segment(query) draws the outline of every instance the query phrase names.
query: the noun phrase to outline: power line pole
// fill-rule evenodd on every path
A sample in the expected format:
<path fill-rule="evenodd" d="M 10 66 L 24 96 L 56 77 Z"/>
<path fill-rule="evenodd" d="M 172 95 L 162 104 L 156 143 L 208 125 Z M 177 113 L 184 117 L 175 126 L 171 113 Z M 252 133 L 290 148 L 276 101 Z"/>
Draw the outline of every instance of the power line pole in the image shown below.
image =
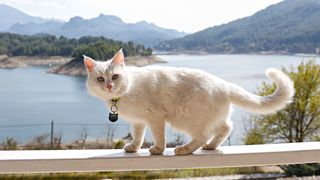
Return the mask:
<path fill-rule="evenodd" d="M 53 149 L 53 141 L 54 127 L 54 121 L 51 121 L 51 133 L 50 144 L 50 148 Z"/>

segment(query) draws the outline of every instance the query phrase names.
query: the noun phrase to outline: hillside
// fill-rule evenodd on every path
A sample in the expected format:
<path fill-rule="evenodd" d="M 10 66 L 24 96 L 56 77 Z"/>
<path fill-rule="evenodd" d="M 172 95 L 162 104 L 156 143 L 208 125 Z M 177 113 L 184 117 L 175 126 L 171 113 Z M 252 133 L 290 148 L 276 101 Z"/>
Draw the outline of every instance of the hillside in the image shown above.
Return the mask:
<path fill-rule="evenodd" d="M 59 36 L 64 36 L 70 38 L 79 38 L 83 36 L 103 36 L 107 38 L 122 41 L 131 41 L 148 46 L 152 46 L 162 41 L 178 38 L 186 35 L 186 33 L 177 31 L 172 29 L 166 29 L 155 25 L 155 24 L 142 21 L 135 23 L 126 23 L 116 16 L 100 14 L 98 17 L 87 19 L 77 16 L 73 17 L 67 22 L 46 20 L 38 17 L 30 16 L 10 6 L 0 4 L 0 32 L 8 32 L 25 35 L 48 34 Z"/>
<path fill-rule="evenodd" d="M 270 6 L 265 9 L 258 12 L 251 16 L 233 21 L 229 23 L 205 29 L 205 30 L 180 38 L 163 42 L 157 45 L 156 49 L 161 50 L 181 52 L 195 52 L 218 53 L 259 53 L 263 52 L 276 53 L 319 53 L 320 49 L 320 0 L 285 0 L 286 1 Z"/>
<path fill-rule="evenodd" d="M 0 55 L 3 54 L 10 56 L 70 56 L 77 60 L 82 60 L 84 54 L 96 59 L 102 60 L 106 60 L 112 58 L 115 53 L 119 51 L 120 48 L 123 48 L 124 54 L 127 56 L 147 56 L 152 54 L 152 49 L 146 48 L 142 45 L 131 42 L 127 42 L 115 41 L 111 39 L 107 39 L 103 37 L 93 37 L 85 36 L 78 39 L 69 39 L 62 36 L 58 38 L 54 36 L 50 35 L 32 36 L 22 35 L 7 33 L 0 33 Z"/>

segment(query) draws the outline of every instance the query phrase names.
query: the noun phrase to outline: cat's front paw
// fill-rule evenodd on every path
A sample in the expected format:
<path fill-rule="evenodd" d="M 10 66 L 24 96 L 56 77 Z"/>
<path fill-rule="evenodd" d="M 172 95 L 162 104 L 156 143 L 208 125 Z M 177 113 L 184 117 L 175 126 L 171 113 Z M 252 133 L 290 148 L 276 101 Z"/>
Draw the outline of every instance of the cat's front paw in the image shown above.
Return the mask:
<path fill-rule="evenodd" d="M 133 144 L 129 143 L 125 145 L 124 148 L 125 152 L 129 153 L 133 153 L 138 151 L 139 149 L 139 147 Z"/>
<path fill-rule="evenodd" d="M 177 146 L 179 147 L 176 147 L 174 151 L 175 153 L 175 155 L 185 155 L 193 153 L 192 152 L 189 148 L 181 146 Z"/>
<path fill-rule="evenodd" d="M 164 148 L 156 147 L 157 146 L 152 146 L 149 150 L 149 152 L 153 155 L 162 155 L 164 151 Z"/>

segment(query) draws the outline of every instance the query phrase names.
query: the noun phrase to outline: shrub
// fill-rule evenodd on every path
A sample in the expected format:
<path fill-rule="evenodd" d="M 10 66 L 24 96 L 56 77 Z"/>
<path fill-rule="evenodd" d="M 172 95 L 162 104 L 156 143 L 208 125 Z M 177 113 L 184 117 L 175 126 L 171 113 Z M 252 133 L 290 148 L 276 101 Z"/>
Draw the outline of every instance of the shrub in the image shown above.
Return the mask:
<path fill-rule="evenodd" d="M 122 149 L 123 148 L 125 144 L 124 141 L 120 140 L 116 142 L 114 146 L 114 149 Z"/>
<path fill-rule="evenodd" d="M 17 142 L 14 138 L 8 137 L 7 137 L 3 143 L 1 145 L 3 150 L 16 150 L 18 149 Z"/>

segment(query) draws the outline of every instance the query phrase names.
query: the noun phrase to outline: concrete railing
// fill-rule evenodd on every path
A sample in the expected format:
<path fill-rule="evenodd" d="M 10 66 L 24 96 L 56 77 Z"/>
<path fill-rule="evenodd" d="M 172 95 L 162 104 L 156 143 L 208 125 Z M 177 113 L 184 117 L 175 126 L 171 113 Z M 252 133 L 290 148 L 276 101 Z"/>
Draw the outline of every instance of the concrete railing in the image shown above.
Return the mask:
<path fill-rule="evenodd" d="M 198 150 L 192 155 L 180 156 L 175 156 L 172 148 L 166 149 L 164 155 L 158 156 L 150 155 L 147 149 L 143 149 L 136 153 L 126 153 L 122 150 L 69 150 L 36 150 L 32 151 L 28 150 L 18 151 L 0 151 L 0 174 L 13 173 L 28 173 L 75 172 L 119 171 L 142 170 L 169 169 L 196 168 L 240 167 L 241 166 L 254 166 L 291 164 L 314 163 L 320 163 L 320 142 L 306 142 L 304 143 L 295 143 L 255 145 L 229 146 L 225 146 L 221 147 L 217 150 L 212 151 Z"/>

